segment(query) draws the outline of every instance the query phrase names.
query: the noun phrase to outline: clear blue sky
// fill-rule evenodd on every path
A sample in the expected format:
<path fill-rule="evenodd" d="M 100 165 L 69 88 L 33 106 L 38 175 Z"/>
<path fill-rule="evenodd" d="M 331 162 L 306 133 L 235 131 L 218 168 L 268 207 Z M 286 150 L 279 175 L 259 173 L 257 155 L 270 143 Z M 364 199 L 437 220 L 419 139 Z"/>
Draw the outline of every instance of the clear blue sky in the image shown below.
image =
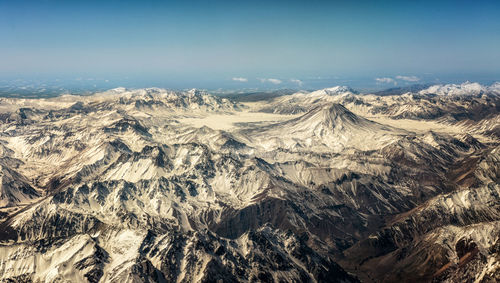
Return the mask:
<path fill-rule="evenodd" d="M 244 85 L 253 82 L 274 84 L 260 79 L 276 78 L 283 82 L 296 78 L 306 82 L 308 78 L 323 77 L 360 77 L 371 79 L 378 77 L 415 76 L 419 78 L 432 75 L 444 77 L 456 74 L 473 80 L 478 77 L 494 78 L 500 74 L 500 1 L 172 1 L 14 1 L 0 0 L 0 78 L 19 76 L 121 78 L 192 82 L 208 81 L 227 82 L 233 85 Z M 231 78 L 247 78 L 246 82 Z"/>

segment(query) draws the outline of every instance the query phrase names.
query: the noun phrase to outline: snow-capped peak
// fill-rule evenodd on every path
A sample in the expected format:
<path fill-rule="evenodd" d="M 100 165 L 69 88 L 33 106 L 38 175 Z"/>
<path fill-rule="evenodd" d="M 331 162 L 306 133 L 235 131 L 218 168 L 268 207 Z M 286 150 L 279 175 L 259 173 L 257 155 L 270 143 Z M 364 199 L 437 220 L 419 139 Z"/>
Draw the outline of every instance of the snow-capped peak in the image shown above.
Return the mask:
<path fill-rule="evenodd" d="M 349 87 L 345 86 L 334 86 L 334 87 L 317 90 L 312 92 L 307 95 L 312 96 L 330 95 L 330 96 L 343 94 L 346 93 L 355 93 L 355 91 Z"/>
<path fill-rule="evenodd" d="M 116 87 L 118 88 L 114 88 L 110 90 L 109 91 L 109 92 L 122 93 L 127 91 L 128 90 L 124 87 Z"/>
<path fill-rule="evenodd" d="M 500 87 L 493 85 L 489 87 L 476 83 L 468 82 L 468 81 L 461 84 L 456 84 L 434 85 L 430 87 L 419 92 L 421 94 L 426 94 L 449 95 L 455 95 L 464 96 L 471 95 L 475 96 L 490 92 L 490 89 L 500 89 Z"/>
<path fill-rule="evenodd" d="M 498 95 L 500 95 L 500 82 L 496 82 L 494 83 L 490 86 L 488 88 L 489 91 Z"/>
<path fill-rule="evenodd" d="M 308 120 L 312 120 L 318 123 L 322 123 L 332 127 L 336 124 L 337 121 L 348 121 L 355 124 L 359 122 L 360 118 L 340 104 L 323 105 L 319 106 L 312 110 L 307 114 L 302 116 Z"/>

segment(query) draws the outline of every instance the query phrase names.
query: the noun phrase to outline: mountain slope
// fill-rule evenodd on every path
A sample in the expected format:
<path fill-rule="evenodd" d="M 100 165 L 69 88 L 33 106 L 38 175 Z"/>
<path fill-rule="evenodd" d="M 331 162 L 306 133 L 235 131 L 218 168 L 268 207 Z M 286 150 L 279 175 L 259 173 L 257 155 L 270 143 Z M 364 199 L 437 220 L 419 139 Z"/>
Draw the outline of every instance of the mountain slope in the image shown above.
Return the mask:
<path fill-rule="evenodd" d="M 8 157 L 0 159 L 0 208 L 19 205 L 23 203 L 28 203 L 40 197 L 41 195 L 39 191 L 32 187 L 28 179 L 17 172 L 8 166 L 15 166 L 20 161 Z"/>
<path fill-rule="evenodd" d="M 239 104 L 198 91 L 174 92 L 161 89 L 114 90 L 85 97 L 64 96 L 58 99 L 23 100 L 7 99 L 0 102 L 0 155 L 2 206 L 0 210 L 0 281 L 151 282 L 330 282 L 456 281 L 493 280 L 498 279 L 499 165 L 499 139 L 494 133 L 498 99 L 493 94 L 468 95 L 405 94 L 400 96 L 359 95 L 347 88 L 338 88 L 278 97 L 270 103 L 282 110 L 298 110 L 294 116 L 255 113 L 263 103 Z M 241 114 L 254 119 L 219 130 L 184 121 L 217 118 L 238 121 Z"/>
<path fill-rule="evenodd" d="M 366 150 L 378 148 L 397 139 L 398 135 L 404 134 L 404 131 L 382 125 L 358 116 L 348 110 L 343 106 L 339 104 L 323 104 L 312 109 L 307 113 L 297 118 L 277 124 L 247 132 L 246 135 L 260 141 L 255 143 L 268 148 L 282 147 L 291 149 L 320 150 L 325 150 L 325 148 L 337 152 L 351 148 L 362 150 Z"/>

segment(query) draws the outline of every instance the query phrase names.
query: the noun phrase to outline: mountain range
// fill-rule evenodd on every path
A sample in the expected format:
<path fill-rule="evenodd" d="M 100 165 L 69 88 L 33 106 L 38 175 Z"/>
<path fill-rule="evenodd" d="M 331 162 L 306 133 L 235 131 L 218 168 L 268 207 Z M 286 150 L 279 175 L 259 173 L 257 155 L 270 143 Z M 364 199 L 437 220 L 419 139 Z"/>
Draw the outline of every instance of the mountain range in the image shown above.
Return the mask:
<path fill-rule="evenodd" d="M 500 83 L 487 86 L 468 82 L 460 85 L 431 85 L 400 94 L 359 93 L 344 85 L 313 91 L 286 92 L 266 100 L 222 98 L 200 90 L 174 91 L 157 88 L 135 89 L 118 88 L 88 96 L 67 95 L 43 99 L 0 98 L 0 282 L 421 282 L 498 282 L 500 278 Z"/>

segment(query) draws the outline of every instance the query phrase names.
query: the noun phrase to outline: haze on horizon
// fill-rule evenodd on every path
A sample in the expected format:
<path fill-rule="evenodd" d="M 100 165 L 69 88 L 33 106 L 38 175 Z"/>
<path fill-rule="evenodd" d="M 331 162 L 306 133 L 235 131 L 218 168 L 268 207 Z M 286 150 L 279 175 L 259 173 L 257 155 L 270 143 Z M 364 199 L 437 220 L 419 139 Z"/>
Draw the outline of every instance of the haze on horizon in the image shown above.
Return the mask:
<path fill-rule="evenodd" d="M 500 1 L 385 1 L 379 4 L 372 1 L 214 1 L 55 1 L 42 1 L 0 1 L 0 81 L 18 78 L 81 79 L 136 81 L 143 85 L 154 85 L 180 87 L 192 85 L 196 87 L 213 86 L 240 88 L 261 86 L 274 87 L 294 86 L 303 88 L 340 83 L 350 85 L 374 85 L 385 87 L 423 82 L 458 81 L 468 80 L 486 82 L 500 79 Z"/>

